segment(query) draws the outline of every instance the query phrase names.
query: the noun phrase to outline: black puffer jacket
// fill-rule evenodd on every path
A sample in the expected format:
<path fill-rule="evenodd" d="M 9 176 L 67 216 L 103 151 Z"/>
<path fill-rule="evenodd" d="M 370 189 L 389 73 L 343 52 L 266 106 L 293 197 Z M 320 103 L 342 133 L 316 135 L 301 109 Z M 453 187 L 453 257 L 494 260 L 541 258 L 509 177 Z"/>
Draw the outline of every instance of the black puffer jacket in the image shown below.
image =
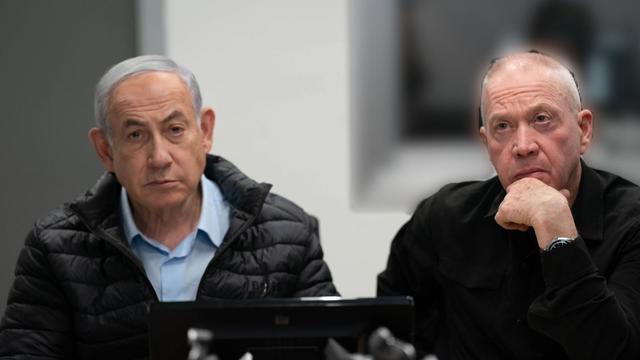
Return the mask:
<path fill-rule="evenodd" d="M 9 295 L 7 308 L 0 327 L 0 358 L 23 359 L 110 359 L 143 358 L 148 356 L 147 333 L 147 305 L 158 300 L 140 262 L 128 247 L 118 217 L 120 185 L 112 174 L 106 173 L 86 195 L 39 220 L 28 236 L 18 261 L 15 280 Z M 337 295 L 317 237 L 317 222 L 296 205 L 280 196 L 269 193 L 270 185 L 257 183 L 247 177 L 229 162 L 219 157 L 208 156 L 205 175 L 217 183 L 232 209 L 230 227 L 222 245 L 206 269 L 198 290 L 197 300 L 281 297 Z"/>

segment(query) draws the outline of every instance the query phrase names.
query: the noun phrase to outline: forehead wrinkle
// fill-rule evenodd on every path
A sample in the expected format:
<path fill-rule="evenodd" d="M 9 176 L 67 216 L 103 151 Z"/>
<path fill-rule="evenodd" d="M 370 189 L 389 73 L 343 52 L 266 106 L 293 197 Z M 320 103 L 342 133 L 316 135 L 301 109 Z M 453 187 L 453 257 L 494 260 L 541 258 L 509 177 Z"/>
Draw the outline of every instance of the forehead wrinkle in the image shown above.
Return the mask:
<path fill-rule="evenodd" d="M 132 109 L 139 111 L 145 111 L 149 109 L 154 109 L 160 107 L 167 107 L 165 106 L 171 103 L 176 101 L 174 98 L 168 97 L 164 99 L 157 100 L 157 98 L 153 101 L 133 101 L 125 97 L 124 99 L 118 100 L 113 101 L 110 107 L 109 106 L 110 110 L 120 112 L 127 112 L 127 110 Z"/>
<path fill-rule="evenodd" d="M 557 98 L 563 99 L 567 105 L 568 109 L 572 108 L 570 97 L 567 93 L 561 90 L 559 85 L 551 82 L 535 81 L 533 82 L 521 83 L 511 86 L 503 86 L 502 82 L 491 84 L 485 88 L 484 109 L 489 118 L 491 115 L 491 110 L 496 107 L 503 107 L 507 104 L 521 103 L 526 100 L 532 105 L 526 107 L 529 108 L 543 104 L 558 109 L 562 107 Z M 521 97 L 531 96 L 531 98 L 523 98 Z"/>
<path fill-rule="evenodd" d="M 522 96 L 531 96 L 535 100 L 542 98 L 548 98 L 553 99 L 557 96 L 562 96 L 562 93 L 558 91 L 554 91 L 551 93 L 542 87 L 533 87 L 529 85 L 520 86 L 505 88 L 495 91 L 488 97 L 491 102 L 498 103 L 503 103 L 520 102 L 524 100 Z"/>
<path fill-rule="evenodd" d="M 145 111 L 149 109 L 154 110 L 155 105 L 161 107 L 171 102 L 178 104 L 185 102 L 192 107 L 191 95 L 184 81 L 176 74 L 160 72 L 147 72 L 126 79 L 115 85 L 108 97 L 107 109 L 107 113 L 115 111 L 119 113 L 132 108 L 137 111 Z"/>
<path fill-rule="evenodd" d="M 150 113 L 154 113 L 160 110 L 162 119 L 172 116 L 177 112 L 186 117 L 185 111 L 189 111 L 190 107 L 187 105 L 187 109 L 183 109 L 179 101 L 176 101 L 176 97 L 171 92 L 160 97 L 150 97 L 147 99 L 137 99 L 132 101 L 130 97 L 119 96 L 121 98 L 114 98 L 109 107 L 108 108 L 108 114 L 117 117 L 135 118 L 149 116 Z M 163 115 L 167 113 L 170 115 Z"/>

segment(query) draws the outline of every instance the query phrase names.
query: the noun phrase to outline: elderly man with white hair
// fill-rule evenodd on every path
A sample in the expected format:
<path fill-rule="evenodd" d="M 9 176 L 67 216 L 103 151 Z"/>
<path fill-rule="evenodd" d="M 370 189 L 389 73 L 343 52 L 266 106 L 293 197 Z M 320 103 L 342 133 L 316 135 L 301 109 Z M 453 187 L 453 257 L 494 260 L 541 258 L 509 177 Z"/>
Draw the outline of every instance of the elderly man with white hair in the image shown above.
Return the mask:
<path fill-rule="evenodd" d="M 128 59 L 109 69 L 97 84 L 95 100 L 96 127 L 90 130 L 89 137 L 106 172 L 86 194 L 37 221 L 27 238 L 16 267 L 16 276 L 0 328 L 0 359 L 107 359 L 144 358 L 148 356 L 147 329 L 147 310 L 150 303 L 161 301 L 202 301 L 212 299 L 324 296 L 337 294 L 318 239 L 317 221 L 293 203 L 270 192 L 270 184 L 254 182 L 224 158 L 208 154 L 212 146 L 215 116 L 211 108 L 203 107 L 199 88 L 193 73 L 165 57 L 149 55 Z"/>

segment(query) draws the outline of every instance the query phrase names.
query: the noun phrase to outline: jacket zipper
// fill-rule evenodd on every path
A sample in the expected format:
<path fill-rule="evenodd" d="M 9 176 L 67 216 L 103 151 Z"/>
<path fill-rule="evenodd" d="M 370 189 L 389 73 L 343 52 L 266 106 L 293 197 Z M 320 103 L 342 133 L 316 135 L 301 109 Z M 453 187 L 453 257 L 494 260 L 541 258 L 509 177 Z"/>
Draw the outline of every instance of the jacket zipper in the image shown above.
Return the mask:
<path fill-rule="evenodd" d="M 223 246 L 216 252 L 214 256 L 205 269 L 200 280 L 196 294 L 196 301 L 200 294 L 201 287 L 205 278 L 205 275 L 209 272 L 211 268 L 217 261 L 220 257 L 222 253 L 224 253 L 237 238 L 241 233 L 245 231 L 248 227 L 252 225 L 258 215 L 250 215 L 242 225 L 232 234 L 228 238 L 223 241 Z"/>

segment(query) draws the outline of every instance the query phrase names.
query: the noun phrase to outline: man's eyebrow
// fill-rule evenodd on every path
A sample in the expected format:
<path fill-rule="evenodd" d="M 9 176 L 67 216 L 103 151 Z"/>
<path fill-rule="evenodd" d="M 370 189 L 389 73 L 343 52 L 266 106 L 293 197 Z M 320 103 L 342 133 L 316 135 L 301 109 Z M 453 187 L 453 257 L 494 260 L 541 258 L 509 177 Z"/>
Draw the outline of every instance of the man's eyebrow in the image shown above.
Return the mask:
<path fill-rule="evenodd" d="M 487 116 L 486 120 L 486 124 L 488 124 L 500 119 L 502 119 L 507 116 L 508 113 L 503 111 L 497 111 Z"/>
<path fill-rule="evenodd" d="M 145 126 L 147 122 L 132 118 L 129 118 L 125 120 L 124 127 L 141 126 Z M 184 115 L 181 111 L 177 110 L 175 110 L 164 119 L 161 122 L 164 124 L 173 120 L 177 118 L 184 117 Z"/>
<path fill-rule="evenodd" d="M 169 114 L 166 118 L 162 120 L 162 123 L 165 124 L 177 118 L 184 118 L 185 116 L 182 112 L 178 110 L 174 110 L 171 114 Z"/>
<path fill-rule="evenodd" d="M 546 111 L 554 113 L 558 112 L 558 107 L 549 102 L 540 102 L 530 106 L 530 108 L 526 109 L 526 114 L 529 114 L 541 111 Z M 495 112 L 487 115 L 485 120 L 487 124 L 493 121 L 505 118 L 510 116 L 508 111 L 503 111 L 499 110 Z"/>
<path fill-rule="evenodd" d="M 547 102 L 542 102 L 534 105 L 530 108 L 529 112 L 548 111 L 553 112 L 557 112 L 558 108 L 552 104 Z"/>
<path fill-rule="evenodd" d="M 129 118 L 125 120 L 124 127 L 141 126 L 145 126 L 145 122 L 135 119 Z"/>

